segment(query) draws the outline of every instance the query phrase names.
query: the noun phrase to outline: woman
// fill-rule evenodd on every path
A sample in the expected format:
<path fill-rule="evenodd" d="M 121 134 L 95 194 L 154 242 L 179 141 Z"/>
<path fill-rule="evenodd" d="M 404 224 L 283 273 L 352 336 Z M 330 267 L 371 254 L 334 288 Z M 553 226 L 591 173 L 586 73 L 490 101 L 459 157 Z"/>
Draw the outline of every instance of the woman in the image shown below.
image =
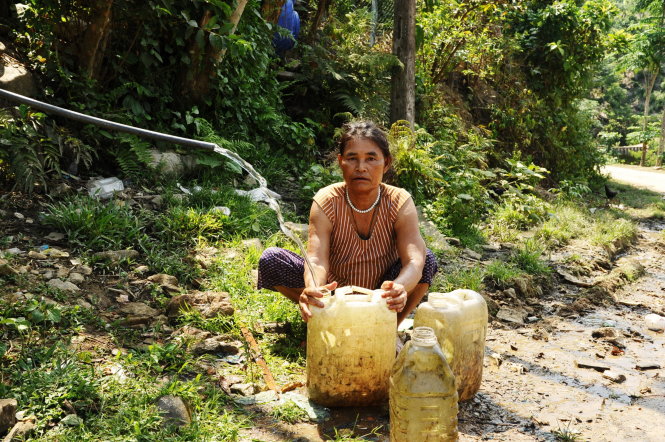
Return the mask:
<path fill-rule="evenodd" d="M 398 324 L 415 308 L 429 288 L 437 267 L 434 255 L 427 249 L 421 236 L 415 204 L 406 190 L 382 183 L 383 176 L 390 168 L 392 161 L 386 134 L 372 122 L 356 122 L 346 125 L 339 142 L 338 163 L 345 181 L 322 188 L 315 196 L 310 212 L 308 256 L 313 266 L 313 276 L 305 267 L 303 258 L 292 252 L 278 248 L 265 249 L 259 263 L 259 287 L 278 291 L 299 304 L 302 319 L 306 321 L 311 317 L 310 305 L 322 307 L 323 289 L 332 290 L 339 286 L 354 285 L 372 289 L 382 288 L 389 308 L 397 312 Z"/>

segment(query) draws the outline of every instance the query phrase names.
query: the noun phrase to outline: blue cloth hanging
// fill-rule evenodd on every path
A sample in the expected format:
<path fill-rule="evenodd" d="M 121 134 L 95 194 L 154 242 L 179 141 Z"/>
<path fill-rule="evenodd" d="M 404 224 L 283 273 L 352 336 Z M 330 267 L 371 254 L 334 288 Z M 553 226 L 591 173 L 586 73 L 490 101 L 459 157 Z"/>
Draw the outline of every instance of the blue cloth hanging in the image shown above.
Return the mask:
<path fill-rule="evenodd" d="M 273 38 L 273 43 L 278 53 L 282 54 L 293 47 L 297 38 L 298 38 L 300 27 L 300 21 L 299 14 L 294 9 L 295 0 L 286 0 L 282 8 L 277 24 L 290 32 L 290 36 L 283 36 L 276 32 Z"/>

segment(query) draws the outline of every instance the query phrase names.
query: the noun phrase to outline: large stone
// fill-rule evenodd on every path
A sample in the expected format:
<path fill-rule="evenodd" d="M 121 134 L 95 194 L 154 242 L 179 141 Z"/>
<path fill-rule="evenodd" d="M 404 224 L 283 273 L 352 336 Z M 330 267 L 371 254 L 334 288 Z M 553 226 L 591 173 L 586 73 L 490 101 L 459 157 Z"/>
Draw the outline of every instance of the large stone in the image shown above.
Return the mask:
<path fill-rule="evenodd" d="M 5 433 L 15 425 L 16 419 L 15 417 L 17 405 L 17 399 L 0 399 L 0 435 Z"/>
<path fill-rule="evenodd" d="M 15 59 L 5 54 L 0 57 L 2 65 L 2 69 L 0 69 L 0 87 L 5 90 L 29 97 L 35 97 L 37 91 L 32 73 L 24 66 Z"/>
<path fill-rule="evenodd" d="M 161 152 L 153 148 L 151 151 L 152 160 L 150 164 L 151 168 L 156 169 L 163 174 L 172 175 L 180 175 L 188 171 L 191 171 L 196 165 L 196 160 L 195 156 L 189 155 L 183 155 L 173 152 Z"/>
<path fill-rule="evenodd" d="M 175 331 L 174 335 L 179 342 L 187 343 L 191 352 L 196 355 L 211 354 L 239 354 L 242 343 L 238 341 L 228 341 L 226 337 L 202 330 L 189 326 L 185 326 Z"/>
<path fill-rule="evenodd" d="M 160 312 L 141 302 L 131 302 L 122 306 L 118 311 L 126 315 L 125 317 L 124 324 L 130 326 L 147 324 L 157 319 Z"/>
<path fill-rule="evenodd" d="M 518 324 L 524 324 L 524 321 L 528 314 L 528 313 L 524 308 L 520 307 L 508 307 L 504 306 L 499 309 L 496 315 L 497 318 L 504 321 L 513 323 Z"/>
<path fill-rule="evenodd" d="M 177 278 L 173 276 L 165 274 L 156 274 L 148 277 L 147 280 L 161 286 L 177 286 L 178 282 Z"/>
<path fill-rule="evenodd" d="M 157 406 L 162 416 L 164 425 L 168 425 L 183 426 L 191 424 L 191 413 L 186 403 L 178 396 L 167 395 L 159 398 L 157 402 Z"/>
<path fill-rule="evenodd" d="M 441 233 L 433 222 L 429 220 L 420 220 L 420 229 L 425 241 L 429 248 L 434 250 L 441 251 L 446 251 L 452 249 L 452 247 L 447 240 L 446 236 Z"/>
<path fill-rule="evenodd" d="M 187 308 L 198 311 L 204 318 L 211 318 L 219 315 L 224 316 L 233 315 L 234 310 L 227 293 L 223 292 L 204 291 L 206 292 L 195 291 L 195 292 L 179 295 L 172 298 L 167 307 L 167 314 L 170 318 L 178 316 L 180 311 Z"/>
<path fill-rule="evenodd" d="M 14 275 L 18 273 L 14 268 L 9 265 L 8 261 L 4 259 L 0 259 L 0 276 L 5 276 Z"/>
<path fill-rule="evenodd" d="M 76 292 L 80 290 L 80 288 L 74 284 L 68 281 L 63 281 L 59 279 L 51 279 L 46 284 L 50 286 L 63 291 Z"/>
<path fill-rule="evenodd" d="M 133 259 L 139 256 L 139 252 L 133 249 L 124 250 L 110 251 L 99 252 L 94 255 L 96 258 L 109 260 L 114 263 L 120 262 L 120 261 L 128 259 Z"/>
<path fill-rule="evenodd" d="M 36 426 L 33 420 L 27 420 L 16 423 L 16 424 L 2 442 L 15 442 L 27 440 L 32 434 L 35 430 Z"/>

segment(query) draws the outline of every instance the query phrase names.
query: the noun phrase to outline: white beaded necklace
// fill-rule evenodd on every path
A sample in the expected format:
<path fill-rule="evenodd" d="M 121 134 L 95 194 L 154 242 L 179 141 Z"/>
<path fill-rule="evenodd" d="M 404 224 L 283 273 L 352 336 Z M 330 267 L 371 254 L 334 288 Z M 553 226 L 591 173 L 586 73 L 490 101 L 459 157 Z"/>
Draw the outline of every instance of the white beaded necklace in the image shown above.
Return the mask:
<path fill-rule="evenodd" d="M 348 187 L 346 190 L 346 199 L 351 208 L 355 211 L 359 213 L 364 214 L 369 212 L 376 207 L 376 206 L 379 202 L 381 197 L 381 189 L 379 186 L 377 198 L 375 201 L 369 208 L 362 210 L 359 209 L 354 206 L 350 199 L 348 191 Z"/>

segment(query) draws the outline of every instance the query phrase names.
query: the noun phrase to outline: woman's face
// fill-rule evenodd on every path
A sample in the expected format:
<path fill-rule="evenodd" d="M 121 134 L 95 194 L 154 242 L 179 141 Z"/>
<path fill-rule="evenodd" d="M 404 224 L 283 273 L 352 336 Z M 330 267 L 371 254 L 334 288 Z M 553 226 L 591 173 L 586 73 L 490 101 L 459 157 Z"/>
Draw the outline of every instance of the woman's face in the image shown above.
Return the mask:
<path fill-rule="evenodd" d="M 350 189 L 358 191 L 365 191 L 373 189 L 379 186 L 382 180 L 384 174 L 390 167 L 390 159 L 386 158 L 382 151 L 377 144 L 368 139 L 362 138 L 354 138 L 347 143 L 343 154 L 338 155 L 338 162 L 341 169 L 344 180 Z"/>

